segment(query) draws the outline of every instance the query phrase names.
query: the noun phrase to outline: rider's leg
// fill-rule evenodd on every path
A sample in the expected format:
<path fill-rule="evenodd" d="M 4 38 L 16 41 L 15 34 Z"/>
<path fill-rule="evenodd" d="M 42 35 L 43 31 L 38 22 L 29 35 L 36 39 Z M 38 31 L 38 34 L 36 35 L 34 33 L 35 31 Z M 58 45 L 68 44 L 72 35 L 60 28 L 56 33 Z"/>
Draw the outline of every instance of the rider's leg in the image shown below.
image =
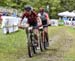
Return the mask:
<path fill-rule="evenodd" d="M 44 29 L 44 33 L 45 33 L 44 37 L 46 37 L 47 43 L 49 41 L 48 34 L 48 27 L 45 27 Z"/>
<path fill-rule="evenodd" d="M 38 29 L 34 29 L 33 31 L 35 35 L 34 36 L 36 40 L 36 41 L 38 45 L 38 42 L 39 38 L 38 40 L 39 34 Z"/>
<path fill-rule="evenodd" d="M 34 29 L 34 32 L 37 45 L 37 49 L 40 49 L 39 42 L 39 33 L 38 29 Z"/>
<path fill-rule="evenodd" d="M 46 47 L 49 47 L 49 43 L 48 32 L 48 27 L 46 27 L 45 26 L 44 31 L 45 36 L 43 37 L 47 40 L 45 41 L 46 43 Z"/>

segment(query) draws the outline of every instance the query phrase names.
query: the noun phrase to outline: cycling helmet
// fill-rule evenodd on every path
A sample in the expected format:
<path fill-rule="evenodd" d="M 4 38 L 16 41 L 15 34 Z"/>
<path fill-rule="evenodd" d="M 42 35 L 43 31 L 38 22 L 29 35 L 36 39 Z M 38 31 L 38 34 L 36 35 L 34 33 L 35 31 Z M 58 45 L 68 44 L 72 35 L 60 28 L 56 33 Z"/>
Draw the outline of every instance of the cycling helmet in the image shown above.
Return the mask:
<path fill-rule="evenodd" d="M 24 5 L 24 10 L 28 11 L 32 11 L 33 10 L 32 6 L 26 5 L 25 7 Z"/>

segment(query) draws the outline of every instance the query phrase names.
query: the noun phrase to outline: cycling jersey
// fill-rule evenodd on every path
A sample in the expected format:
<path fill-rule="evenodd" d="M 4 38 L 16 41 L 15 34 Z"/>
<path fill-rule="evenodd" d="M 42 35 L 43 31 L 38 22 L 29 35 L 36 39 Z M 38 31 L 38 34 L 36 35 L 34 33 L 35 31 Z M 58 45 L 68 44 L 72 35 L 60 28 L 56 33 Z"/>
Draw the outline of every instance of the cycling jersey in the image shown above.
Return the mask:
<path fill-rule="evenodd" d="M 47 25 L 47 22 L 48 14 L 44 12 L 42 13 L 38 13 L 38 15 L 41 19 L 42 23 L 42 25 Z"/>
<path fill-rule="evenodd" d="M 23 20 L 25 16 L 28 20 L 29 25 L 31 23 L 37 23 L 37 17 L 38 17 L 36 13 L 32 11 L 31 12 L 30 16 L 29 14 L 25 12 L 22 17 Z"/>

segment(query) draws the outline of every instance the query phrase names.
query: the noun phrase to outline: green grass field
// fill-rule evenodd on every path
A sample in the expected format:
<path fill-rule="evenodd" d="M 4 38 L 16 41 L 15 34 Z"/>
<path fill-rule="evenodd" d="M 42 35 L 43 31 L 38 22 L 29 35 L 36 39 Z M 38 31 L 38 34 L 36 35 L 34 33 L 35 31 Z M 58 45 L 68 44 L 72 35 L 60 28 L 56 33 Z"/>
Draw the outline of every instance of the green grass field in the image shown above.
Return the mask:
<path fill-rule="evenodd" d="M 39 55 L 32 58 L 28 58 L 27 51 L 27 42 L 26 35 L 24 30 L 20 30 L 17 32 L 6 35 L 3 34 L 0 28 L 0 61 L 48 61 L 46 57 L 46 59 L 43 59 L 41 58 L 42 54 L 40 53 Z M 71 47 L 69 48 L 67 52 L 64 52 L 63 59 L 65 61 L 75 61 L 75 37 L 74 39 L 75 33 L 75 29 L 74 29 L 70 27 L 61 26 L 57 27 L 49 27 L 49 37 L 51 38 L 58 34 L 59 34 L 60 37 L 62 35 L 60 34 L 64 35 L 63 34 L 62 32 L 61 34 L 61 30 L 63 32 L 64 29 L 66 32 L 64 33 L 68 33 L 71 37 L 73 40 Z M 60 42 L 54 42 L 53 45 L 50 46 L 50 48 L 54 48 L 56 45 L 58 49 L 58 47 L 61 48 L 60 44 L 62 41 L 61 39 Z M 43 58 L 46 56 L 44 54 L 48 55 L 51 54 L 54 56 L 53 53 L 54 55 L 54 51 L 51 50 L 50 52 L 50 50 L 42 53 L 45 53 L 43 54 Z M 59 50 L 58 53 L 59 55 Z M 62 53 L 61 51 L 60 53 Z M 52 57 L 51 55 L 50 57 Z M 54 59 L 53 61 L 55 61 Z M 62 38 L 63 40 L 63 37 Z"/>

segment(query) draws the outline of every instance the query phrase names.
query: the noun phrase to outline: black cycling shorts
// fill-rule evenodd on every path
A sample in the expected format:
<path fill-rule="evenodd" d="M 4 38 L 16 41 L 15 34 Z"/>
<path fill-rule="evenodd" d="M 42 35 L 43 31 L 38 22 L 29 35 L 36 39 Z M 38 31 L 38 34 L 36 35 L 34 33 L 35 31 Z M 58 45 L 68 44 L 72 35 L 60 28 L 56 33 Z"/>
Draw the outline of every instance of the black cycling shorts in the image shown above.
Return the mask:
<path fill-rule="evenodd" d="M 31 26 L 35 29 L 39 28 L 37 26 L 37 22 L 33 22 L 28 24 L 30 25 L 28 26 Z"/>
<path fill-rule="evenodd" d="M 43 28 L 44 27 L 48 27 L 47 24 L 47 20 L 46 20 L 42 21 Z"/>

